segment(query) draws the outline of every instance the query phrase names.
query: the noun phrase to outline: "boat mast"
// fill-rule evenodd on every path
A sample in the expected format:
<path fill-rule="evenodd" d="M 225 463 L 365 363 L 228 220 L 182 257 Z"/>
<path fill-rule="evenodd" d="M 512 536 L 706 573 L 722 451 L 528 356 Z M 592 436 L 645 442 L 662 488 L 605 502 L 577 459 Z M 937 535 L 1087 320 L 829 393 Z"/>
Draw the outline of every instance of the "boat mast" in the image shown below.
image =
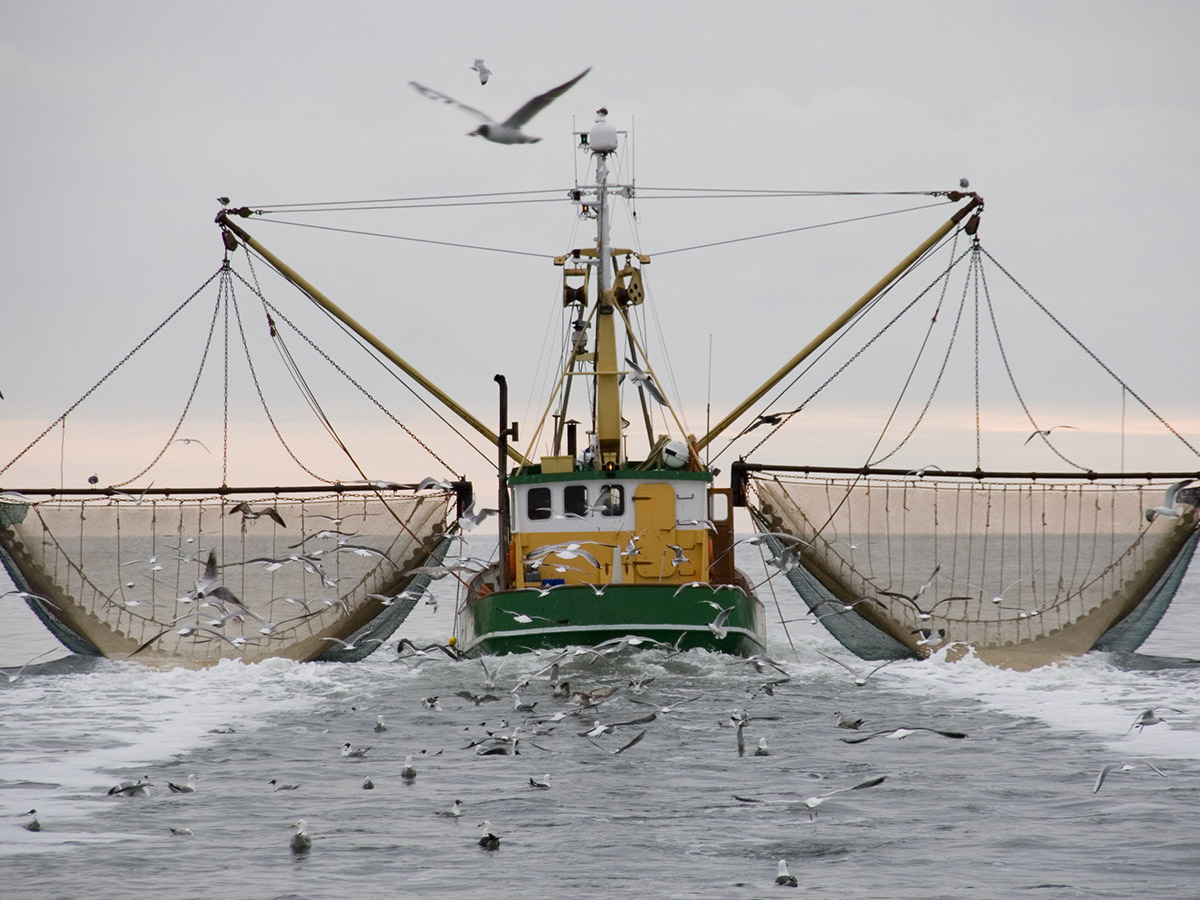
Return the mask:
<path fill-rule="evenodd" d="M 601 108 L 597 113 L 597 121 L 587 136 L 589 147 L 596 158 L 596 181 L 598 268 L 595 368 L 596 376 L 596 400 L 595 421 L 598 463 L 602 467 L 620 467 L 623 462 L 620 405 L 620 374 L 617 352 L 615 301 L 612 288 L 613 280 L 610 231 L 610 211 L 608 199 L 608 157 L 617 149 L 617 131 L 605 118 L 608 110 Z"/>

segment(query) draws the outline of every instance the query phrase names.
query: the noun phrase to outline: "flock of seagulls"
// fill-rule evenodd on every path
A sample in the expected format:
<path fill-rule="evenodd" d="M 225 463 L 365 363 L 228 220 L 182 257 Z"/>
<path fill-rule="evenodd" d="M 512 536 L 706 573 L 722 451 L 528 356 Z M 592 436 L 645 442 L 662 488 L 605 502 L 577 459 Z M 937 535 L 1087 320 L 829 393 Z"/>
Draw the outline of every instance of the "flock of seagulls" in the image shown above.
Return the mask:
<path fill-rule="evenodd" d="M 514 705 L 497 723 L 481 721 L 458 751 L 480 756 L 519 756 L 532 747 L 543 754 L 561 749 L 563 740 L 581 742 L 609 759 L 645 752 L 661 722 L 672 716 L 693 717 L 703 707 L 706 693 L 654 691 L 661 680 L 647 674 L 626 680 L 613 680 L 613 670 L 607 668 L 603 683 L 587 687 L 567 687 L 565 667 L 574 665 L 574 677 L 586 678 L 595 662 L 650 643 L 671 658 L 679 650 L 632 636 L 572 649 L 544 658 L 545 665 L 533 675 L 511 677 L 505 688 Z M 897 775 L 883 773 L 846 778 L 842 783 L 814 792 L 798 792 L 778 796 L 731 795 L 738 805 L 798 811 L 814 824 L 847 798 L 883 787 Z M 780 720 L 768 707 L 735 709 L 716 725 L 734 730 L 738 756 L 767 757 L 771 755 L 766 737 L 758 736 L 755 750 L 746 752 L 748 733 L 757 723 Z M 886 737 L 898 743 L 923 735 L 961 741 L 968 737 L 964 732 L 914 723 L 838 738 L 844 744 L 855 745 Z M 195 795 L 202 780 L 194 773 L 186 781 L 152 781 L 149 775 L 118 783 L 107 794 L 115 799 L 147 797 L 162 782 L 172 794 Z M 504 661 L 479 660 L 480 668 L 470 667 L 486 690 L 497 694 L 481 695 L 466 689 L 455 694 L 465 702 L 460 711 L 501 699 Z M 756 689 L 746 689 L 751 702 L 773 696 L 790 682 L 787 666 L 763 655 L 745 660 L 754 672 L 776 676 Z M 1094 794 L 1115 777 L 1142 768 L 1164 778 L 1168 774 L 1147 760 L 1106 763 L 1091 788 Z M 293 819 L 288 838 L 290 852 L 299 857 L 319 851 L 319 835 L 315 836 L 305 819 Z M 482 819 L 470 840 L 483 852 L 498 852 L 505 844 L 493 820 Z M 1181 711 L 1165 705 L 1147 707 L 1131 722 L 1129 733 L 1164 723 L 1166 715 Z M 375 765 L 387 764 L 373 755 L 374 747 L 345 740 L 337 751 L 340 759 L 361 764 L 369 758 Z M 527 791 L 553 795 L 557 783 L 552 772 L 525 775 Z M 857 672 L 837 657 L 817 651 L 824 659 L 852 673 L 856 686 L 864 686 L 873 674 L 896 661 L 887 661 L 864 674 Z M 463 799 L 429 810 L 429 815 L 451 820 L 461 819 L 469 810 Z M 361 723 L 382 741 L 391 741 L 391 732 L 382 715 L 374 712 Z M 834 713 L 831 728 L 857 733 L 865 719 L 839 711 Z M 408 642 L 400 647 L 403 656 L 436 659 L 444 647 L 418 647 Z M 796 888 L 802 879 L 789 872 L 786 860 L 779 860 L 775 884 Z M 413 784 L 418 777 L 413 754 L 406 754 L 398 771 L 404 784 Z M 265 787 L 272 792 L 295 792 L 303 787 L 298 783 L 270 780 Z M 35 808 L 26 813 L 22 827 L 34 832 L 44 827 Z M 548 706 L 540 699 L 524 702 L 521 695 L 547 691 L 552 700 Z M 192 829 L 181 824 L 170 825 L 171 836 L 192 837 Z M 361 790 L 376 791 L 380 779 L 370 776 L 361 777 Z M 442 658 L 468 672 L 468 662 L 443 652 Z M 421 704 L 431 715 L 447 714 L 437 702 Z M 870 757 L 876 766 L 882 758 L 878 754 Z M 857 762 L 848 769 L 861 771 Z"/>

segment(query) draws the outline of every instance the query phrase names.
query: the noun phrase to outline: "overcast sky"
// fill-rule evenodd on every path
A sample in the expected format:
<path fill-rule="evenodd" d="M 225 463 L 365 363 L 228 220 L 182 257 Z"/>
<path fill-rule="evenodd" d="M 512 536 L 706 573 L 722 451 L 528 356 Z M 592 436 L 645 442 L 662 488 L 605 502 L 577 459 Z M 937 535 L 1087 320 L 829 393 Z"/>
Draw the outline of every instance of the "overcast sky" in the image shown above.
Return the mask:
<path fill-rule="evenodd" d="M 966 176 L 988 202 L 980 235 L 986 251 L 1194 445 L 1200 446 L 1200 326 L 1194 266 L 1200 229 L 1200 5 L 1188 2 L 868 3 L 466 3 L 390 2 L 22 3 L 0 4 L 0 155 L 1 467 L 61 414 L 221 267 L 216 196 L 263 209 L 298 203 L 554 189 L 560 199 L 586 165 L 571 136 L 603 104 L 617 128 L 634 132 L 619 174 L 638 183 L 637 221 L 618 215 L 613 239 L 656 257 L 650 267 L 652 358 L 693 432 L 703 434 L 709 398 L 715 422 L 946 218 L 949 208 L 690 252 L 664 251 L 929 203 L 930 198 L 807 200 L 654 200 L 655 188 L 871 191 L 948 190 Z M 516 251 L 500 253 L 323 232 L 249 220 L 245 227 L 491 426 L 496 421 L 494 373 L 509 377 L 512 415 L 530 436 L 560 285 L 549 257 L 588 242 L 588 231 L 563 202 L 281 219 Z M 77 409 L 37 452 L 0 477 L 4 485 L 117 483 L 138 474 L 160 451 L 186 404 L 218 297 L 211 286 L 153 343 Z M 1071 424 L 1052 435 L 1065 457 L 1091 467 L 1197 469 L 1197 460 L 1135 405 L 1111 378 L 1079 352 L 994 269 L 985 272 L 1018 388 L 1040 427 Z M 364 369 L 361 384 L 440 452 L 444 466 L 363 401 L 343 396 L 328 365 L 289 333 L 289 347 L 369 475 L 405 480 L 451 471 L 487 481 L 492 450 L 477 455 L 436 427 L 393 381 Z M 863 464 L 932 317 L 927 312 L 897 341 L 848 370 L 845 384 L 754 455 L 762 461 Z M 935 441 L 902 449 L 890 464 L 974 467 L 974 287 L 940 394 L 921 426 Z M 1031 432 L 984 319 L 980 320 L 985 467 L 1065 468 Z M 182 435 L 203 440 L 213 452 L 177 443 L 140 482 L 210 484 L 221 481 L 223 318 Z M 238 355 L 237 322 L 230 322 L 233 421 L 229 483 L 308 481 L 278 450 Z M 590 65 L 591 73 L 526 127 L 542 143 L 504 147 L 466 136 L 475 121 L 410 89 L 414 79 L 499 117 Z M 268 402 L 294 452 L 325 475 L 355 477 L 318 428 L 300 424 L 306 410 L 266 344 L 259 377 L 274 392 Z M 932 348 L 884 447 L 894 445 L 919 413 L 945 351 Z M 931 345 L 943 349 L 964 290 L 961 279 L 948 286 Z M 299 323 L 317 320 L 259 267 L 266 297 Z M 264 315 L 240 281 L 235 290 L 244 327 L 262 343 Z M 931 268 L 862 331 L 862 343 L 934 276 Z M 825 378 L 814 371 L 772 409 L 798 406 Z M 466 64 L 477 55 L 494 71 L 485 87 Z M 253 282 L 241 250 L 233 266 Z"/>

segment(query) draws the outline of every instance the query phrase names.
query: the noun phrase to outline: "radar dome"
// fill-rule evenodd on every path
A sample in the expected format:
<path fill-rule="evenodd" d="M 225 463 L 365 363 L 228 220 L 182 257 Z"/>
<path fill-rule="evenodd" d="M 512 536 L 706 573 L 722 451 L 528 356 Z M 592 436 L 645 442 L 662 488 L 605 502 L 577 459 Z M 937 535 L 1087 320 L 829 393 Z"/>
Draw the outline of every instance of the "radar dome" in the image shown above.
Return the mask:
<path fill-rule="evenodd" d="M 665 463 L 668 468 L 678 469 L 686 466 L 689 458 L 687 445 L 683 441 L 677 440 L 671 440 L 664 445 L 662 452 Z"/>

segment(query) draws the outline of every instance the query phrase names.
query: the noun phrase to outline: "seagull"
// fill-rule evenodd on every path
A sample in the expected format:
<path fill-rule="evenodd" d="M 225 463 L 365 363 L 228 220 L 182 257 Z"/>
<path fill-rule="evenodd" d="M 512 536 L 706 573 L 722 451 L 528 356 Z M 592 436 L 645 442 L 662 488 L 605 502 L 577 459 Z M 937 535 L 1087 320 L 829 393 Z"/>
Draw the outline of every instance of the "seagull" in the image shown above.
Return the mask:
<path fill-rule="evenodd" d="M 927 609 L 918 604 L 914 598 L 898 592 L 886 591 L 879 591 L 883 595 L 905 600 L 911 605 L 916 612 L 918 618 L 922 621 L 927 621 L 932 618 L 932 613 L 934 609 L 944 603 L 955 601 L 973 599 L 968 596 L 954 596 L 942 598 L 934 603 Z"/>
<path fill-rule="evenodd" d="M 923 646 L 936 647 L 945 641 L 946 633 L 946 629 L 942 628 L 936 630 L 927 628 L 915 629 L 910 633 L 921 636 L 915 643 L 919 646 Z"/>
<path fill-rule="evenodd" d="M 484 508 L 476 512 L 474 500 L 464 511 L 457 521 L 459 525 L 463 530 L 468 531 L 472 530 L 484 521 L 490 516 L 499 514 L 499 510 L 492 508 Z"/>
<path fill-rule="evenodd" d="M 34 662 L 56 651 L 59 648 L 53 648 L 31 658 L 13 673 L 4 672 L 10 684 L 19 678 L 26 668 Z M 23 593 L 21 592 L 13 592 L 16 593 Z"/>
<path fill-rule="evenodd" d="M 850 744 L 862 743 L 877 737 L 884 736 L 899 740 L 903 739 L 919 731 L 930 732 L 947 738 L 960 739 L 967 737 L 965 733 L 954 731 L 943 731 L 926 727 L 917 726 L 910 728 L 903 727 L 890 730 L 878 731 L 865 736 L 850 738 L 840 738 L 842 742 Z"/>
<path fill-rule="evenodd" d="M 149 485 L 136 497 L 128 493 L 116 490 L 111 487 L 107 491 L 112 497 L 130 501 L 136 506 L 141 505 L 145 498 L 149 490 L 153 485 L 155 481 L 151 481 Z"/>
<path fill-rule="evenodd" d="M 252 521 L 265 515 L 275 521 L 282 527 L 287 528 L 286 524 L 281 516 L 275 507 L 265 507 L 259 510 L 253 510 L 247 502 L 242 501 L 232 507 L 227 514 L 231 515 L 236 512 L 241 512 L 243 524 L 248 521 Z"/>
<path fill-rule="evenodd" d="M 910 471 L 906 474 L 913 476 L 922 477 L 927 473 L 932 471 L 943 472 L 945 471 L 939 466 L 931 464 L 932 465 L 926 465 Z"/>
<path fill-rule="evenodd" d="M 1157 710 L 1163 709 L 1182 714 L 1182 710 L 1174 708 L 1162 706 L 1146 708 L 1137 718 L 1130 727 L 1127 734 L 1137 728 L 1139 733 L 1146 727 L 1167 721 L 1157 714 Z"/>
<path fill-rule="evenodd" d="M 32 817 L 30 821 L 26 823 L 22 826 L 25 830 L 33 832 L 39 832 L 42 830 L 42 826 L 37 817 L 37 809 L 32 809 L 23 815 Z"/>
<path fill-rule="evenodd" d="M 782 414 L 765 414 L 757 417 L 743 432 L 743 435 L 763 425 L 778 426 L 784 421 Z"/>
<path fill-rule="evenodd" d="M 375 643 L 380 644 L 384 643 L 383 639 L 363 637 L 355 641 L 348 642 L 344 640 L 334 637 L 323 637 L 319 640 L 329 641 L 338 644 L 341 649 L 348 651 L 353 651 L 359 649 L 365 644 Z"/>
<path fill-rule="evenodd" d="M 668 402 L 656 385 L 651 375 L 641 369 L 632 359 L 626 358 L 626 363 L 630 370 L 629 376 L 631 381 L 646 391 L 651 398 L 661 405 L 667 406 Z"/>
<path fill-rule="evenodd" d="M 1128 763 L 1121 763 L 1119 764 L 1109 764 L 1104 766 L 1101 770 L 1097 778 L 1093 789 L 1093 793 L 1098 793 L 1107 776 L 1111 772 L 1122 772 L 1129 771 L 1137 767 Z M 1147 766 L 1160 776 L 1165 778 L 1166 774 L 1149 762 L 1145 762 Z"/>
<path fill-rule="evenodd" d="M 417 772 L 413 764 L 412 756 L 407 754 L 401 771 L 401 777 L 404 782 L 410 784 L 416 779 Z"/>
<path fill-rule="evenodd" d="M 374 732 L 382 732 L 387 730 L 387 726 L 385 725 L 383 716 L 378 714 L 374 727 Z"/>
<path fill-rule="evenodd" d="M 850 603 L 846 604 L 835 598 L 827 598 L 819 602 L 814 609 L 814 613 L 816 608 L 827 603 L 832 604 L 838 607 L 832 614 L 843 614 L 851 611 L 859 604 L 867 602 L 873 602 L 881 606 L 885 606 L 878 598 L 870 597 L 862 597 Z M 824 616 L 819 616 L 818 618 L 824 618 Z"/>
<path fill-rule="evenodd" d="M 193 837 L 193 831 L 189 828 L 183 827 L 169 826 L 170 833 L 176 836 Z"/>
<path fill-rule="evenodd" d="M 375 786 L 371 778 L 368 776 L 364 778 L 362 785 L 362 789 L 367 790 L 373 790 Z"/>
<path fill-rule="evenodd" d="M 1041 430 L 1036 430 L 1029 435 L 1024 443 L 1026 445 L 1036 436 L 1041 435 L 1047 438 L 1052 431 L 1058 428 L 1068 428 L 1073 429 L 1077 426 L 1067 425 L 1063 425 L 1057 425 L 1047 429 Z"/>
<path fill-rule="evenodd" d="M 493 851 L 499 849 L 500 839 L 491 829 L 491 823 L 487 820 L 485 820 L 477 826 L 484 830 L 484 834 L 478 841 L 479 846 L 488 851 Z"/>
<path fill-rule="evenodd" d="M 1027 576 L 1022 576 L 1006 585 L 998 594 L 992 595 L 990 599 L 995 604 L 1000 604 L 1008 590 L 1020 583 Z M 988 592 L 981 587 L 968 582 L 968 586 L 980 591 L 981 595 L 986 595 Z M 1038 570 L 1035 569 L 1030 575 L 1031 578 Z"/>
<path fill-rule="evenodd" d="M 107 794 L 110 796 L 131 796 L 146 795 L 148 787 L 152 786 L 147 777 L 143 776 L 135 782 L 122 782 L 108 790 Z"/>
<path fill-rule="evenodd" d="M 171 793 L 192 793 L 196 791 L 195 782 L 197 778 L 197 774 L 189 774 L 185 782 L 181 784 L 168 781 L 167 785 Z"/>
<path fill-rule="evenodd" d="M 837 727 L 847 729 L 857 730 L 862 725 L 864 720 L 861 718 L 850 718 L 845 716 L 839 712 L 835 712 L 836 722 Z"/>
<path fill-rule="evenodd" d="M 544 790 L 551 788 L 549 783 L 551 775 L 548 773 L 542 776 L 542 780 L 540 782 L 531 776 L 529 779 L 529 785 L 534 788 Z"/>
<path fill-rule="evenodd" d="M 1165 493 L 1163 503 L 1156 507 L 1145 510 L 1145 517 L 1147 522 L 1152 522 L 1160 515 L 1173 518 L 1181 517 L 1184 511 L 1183 507 L 1175 502 L 1178 492 L 1196 479 L 1186 479 L 1170 486 Z"/>
<path fill-rule="evenodd" d="M 522 129 L 535 115 L 568 90 L 590 71 L 590 67 L 572 79 L 533 98 L 527 102 L 503 122 L 497 122 L 486 114 L 437 91 L 413 81 L 409 84 L 420 93 L 431 99 L 456 106 L 484 122 L 468 136 L 481 136 L 491 142 L 503 144 L 536 143 L 542 139 L 526 135 Z"/>
<path fill-rule="evenodd" d="M 491 71 L 485 64 L 483 59 L 475 58 L 473 62 L 469 67 L 477 72 L 481 84 L 486 84 L 490 78 Z"/>
<path fill-rule="evenodd" d="M 192 438 L 179 438 L 172 441 L 172 443 L 179 442 L 189 445 L 193 443 L 197 444 L 211 454 L 211 450 L 200 440 Z"/>
<path fill-rule="evenodd" d="M 425 490 L 436 487 L 445 490 L 455 490 L 456 488 L 453 482 L 442 480 L 427 476 L 420 481 L 417 486 L 417 490 Z"/>
<path fill-rule="evenodd" d="M 848 671 L 854 678 L 854 682 L 856 686 L 864 686 L 867 680 L 882 668 L 897 661 L 897 659 L 890 659 L 876 666 L 864 675 L 857 670 L 841 660 L 826 654 L 819 650 L 815 651 L 823 657 L 837 664 Z"/>
<path fill-rule="evenodd" d="M 300 788 L 300 784 L 284 783 L 279 783 L 276 779 L 272 779 L 267 783 L 273 787 L 274 791 L 293 791 Z"/>
<path fill-rule="evenodd" d="M 798 882 L 795 876 L 789 874 L 786 860 L 780 859 L 778 863 L 778 873 L 775 882 L 778 885 L 793 887 L 798 887 Z"/>
<path fill-rule="evenodd" d="M 846 788 L 837 789 L 817 796 L 806 798 L 803 802 L 810 812 L 810 820 L 815 820 L 817 808 L 831 797 L 844 792 L 868 788 L 879 785 L 885 781 L 887 776 L 879 776 Z"/>
<path fill-rule="evenodd" d="M 715 619 L 707 624 L 708 630 L 719 640 L 724 639 L 728 633 L 728 629 L 724 626 L 729 616 L 736 606 L 725 607 L 720 609 Z"/>
<path fill-rule="evenodd" d="M 445 810 L 439 810 L 436 814 L 440 816 L 456 818 L 462 816 L 463 805 L 461 800 L 456 799 L 451 807 Z"/>
<path fill-rule="evenodd" d="M 609 750 L 598 743 L 590 737 L 586 738 L 589 742 L 603 750 L 613 755 L 618 755 L 629 749 L 639 743 L 648 731 L 644 730 L 639 733 L 627 743 L 621 747 L 615 750 Z"/>
<path fill-rule="evenodd" d="M 369 751 L 371 747 L 352 747 L 351 743 L 347 742 L 341 746 L 341 756 L 344 758 L 363 758 Z"/>
<path fill-rule="evenodd" d="M 290 845 L 293 854 L 303 854 L 308 852 L 312 846 L 312 839 L 307 830 L 307 825 L 305 820 L 301 819 L 290 826 L 291 828 L 296 829 L 295 833 L 291 836 Z"/>

